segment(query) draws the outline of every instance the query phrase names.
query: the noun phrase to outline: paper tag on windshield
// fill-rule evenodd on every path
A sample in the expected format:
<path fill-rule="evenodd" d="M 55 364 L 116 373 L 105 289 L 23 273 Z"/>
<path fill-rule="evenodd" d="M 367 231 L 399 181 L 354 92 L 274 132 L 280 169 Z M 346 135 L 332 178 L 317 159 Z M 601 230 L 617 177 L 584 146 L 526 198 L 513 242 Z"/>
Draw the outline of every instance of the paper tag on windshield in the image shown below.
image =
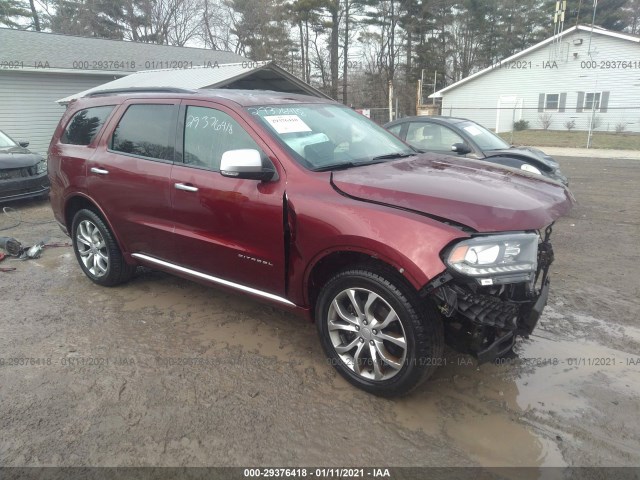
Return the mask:
<path fill-rule="evenodd" d="M 273 116 L 265 116 L 264 119 L 274 128 L 277 133 L 282 134 L 289 133 L 308 132 L 312 131 L 298 115 L 275 115 Z"/>
<path fill-rule="evenodd" d="M 470 134 L 474 136 L 476 136 L 482 134 L 482 132 L 479 128 L 474 125 L 472 125 L 464 127 L 464 130 L 468 132 Z"/>

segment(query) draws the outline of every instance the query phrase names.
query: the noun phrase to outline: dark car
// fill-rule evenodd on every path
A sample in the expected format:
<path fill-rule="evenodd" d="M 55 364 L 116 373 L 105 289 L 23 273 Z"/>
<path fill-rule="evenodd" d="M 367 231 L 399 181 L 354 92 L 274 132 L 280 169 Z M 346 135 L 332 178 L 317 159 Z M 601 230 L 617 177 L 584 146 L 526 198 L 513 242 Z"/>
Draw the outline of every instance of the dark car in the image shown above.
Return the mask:
<path fill-rule="evenodd" d="M 476 123 L 466 119 L 438 116 L 419 116 L 417 117 L 407 117 L 393 121 L 385 125 L 387 129 L 421 152 L 433 152 L 447 154 L 454 154 L 488 161 L 494 163 L 535 173 L 568 185 L 567 177 L 561 172 L 557 161 L 539 149 L 528 147 L 513 147 L 496 134 Z"/>
<path fill-rule="evenodd" d="M 344 105 L 324 99 L 287 93 L 228 90 L 97 92 L 71 103 L 56 129 L 49 151 L 52 209 L 61 228 L 71 236 L 77 261 L 89 280 L 108 287 L 130 280 L 138 264 L 158 269 L 202 283 L 240 292 L 298 313 L 316 322 L 321 342 L 331 364 L 351 383 L 371 393 L 390 396 L 408 393 L 441 366 L 444 342 L 485 362 L 510 351 L 517 337 L 531 334 L 546 303 L 549 290 L 549 269 L 553 256 L 550 239 L 552 223 L 572 207 L 572 195 L 562 184 L 475 160 L 417 152 L 390 133 Z"/>
<path fill-rule="evenodd" d="M 17 142 L 0 130 L 0 202 L 36 197 L 45 197 L 49 191 L 49 180 L 47 174 L 47 162 L 42 156 L 33 153 L 27 149 L 28 142 Z"/>

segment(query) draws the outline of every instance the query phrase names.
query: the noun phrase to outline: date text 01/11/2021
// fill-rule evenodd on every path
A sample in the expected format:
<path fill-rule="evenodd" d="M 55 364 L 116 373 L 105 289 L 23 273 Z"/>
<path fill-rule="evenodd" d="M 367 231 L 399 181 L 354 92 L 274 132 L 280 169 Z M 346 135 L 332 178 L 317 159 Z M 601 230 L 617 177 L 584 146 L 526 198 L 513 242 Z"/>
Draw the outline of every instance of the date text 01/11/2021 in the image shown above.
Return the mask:
<path fill-rule="evenodd" d="M 380 478 L 391 478 L 390 470 L 386 468 L 317 468 L 313 469 L 301 468 L 247 468 L 243 470 L 243 476 L 249 478 L 289 477 L 290 478 L 308 478 L 312 477 L 321 478 L 363 478 L 367 477 Z"/>

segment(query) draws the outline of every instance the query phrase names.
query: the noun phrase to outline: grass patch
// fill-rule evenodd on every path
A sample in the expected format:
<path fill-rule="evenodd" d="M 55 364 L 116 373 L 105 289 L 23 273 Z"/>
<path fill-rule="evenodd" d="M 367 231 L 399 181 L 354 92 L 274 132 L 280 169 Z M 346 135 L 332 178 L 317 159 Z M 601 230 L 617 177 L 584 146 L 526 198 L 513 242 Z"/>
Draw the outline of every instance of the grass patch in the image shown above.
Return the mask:
<path fill-rule="evenodd" d="M 570 132 L 566 131 L 544 130 L 513 131 L 513 145 L 520 146 L 561 147 L 586 148 L 588 132 L 584 131 L 576 131 Z M 636 133 L 624 133 L 594 132 L 592 136 L 591 148 L 630 150 L 640 150 L 640 134 Z M 509 143 L 511 137 L 511 132 L 506 132 L 498 134 Z"/>

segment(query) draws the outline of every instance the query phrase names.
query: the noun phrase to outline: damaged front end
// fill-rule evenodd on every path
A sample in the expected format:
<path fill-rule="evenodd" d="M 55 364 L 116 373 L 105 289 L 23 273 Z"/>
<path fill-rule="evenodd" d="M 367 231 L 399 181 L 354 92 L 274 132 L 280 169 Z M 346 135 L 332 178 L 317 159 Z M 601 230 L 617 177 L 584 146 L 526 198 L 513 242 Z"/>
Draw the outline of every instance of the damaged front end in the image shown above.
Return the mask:
<path fill-rule="evenodd" d="M 549 268 L 554 259 L 553 250 L 549 240 L 552 229 L 552 224 L 543 231 L 510 234 L 479 236 L 456 243 L 444 251 L 443 260 L 448 267 L 446 271 L 434 279 L 422 289 L 421 295 L 432 299 L 442 314 L 447 344 L 456 350 L 476 357 L 479 363 L 489 362 L 508 353 L 512 349 L 517 336 L 527 337 L 533 331 L 546 304 L 549 290 Z"/>

